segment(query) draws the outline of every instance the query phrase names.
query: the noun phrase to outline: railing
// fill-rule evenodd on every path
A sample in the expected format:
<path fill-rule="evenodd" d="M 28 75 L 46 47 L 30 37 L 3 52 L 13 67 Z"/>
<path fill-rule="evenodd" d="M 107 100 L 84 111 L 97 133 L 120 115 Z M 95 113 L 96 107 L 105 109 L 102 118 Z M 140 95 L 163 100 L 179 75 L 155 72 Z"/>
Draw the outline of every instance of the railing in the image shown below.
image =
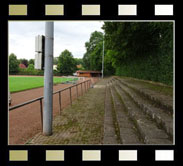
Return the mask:
<path fill-rule="evenodd" d="M 61 93 L 64 91 L 69 89 L 70 93 L 69 92 L 70 96 L 69 94 L 70 98 L 70 103 L 72 106 L 72 90 L 70 90 L 74 87 L 76 87 L 76 90 L 77 98 L 79 97 L 78 88 L 79 85 L 81 85 L 81 94 L 83 94 L 83 86 L 82 86 L 84 83 L 85 93 L 86 91 L 86 90 L 90 88 L 91 84 L 91 80 L 86 80 L 86 81 L 79 83 L 76 84 L 60 90 L 53 92 L 53 95 L 59 93 L 59 99 L 60 115 L 61 113 L 62 106 L 61 99 Z M 40 101 L 40 107 L 41 121 L 42 129 L 43 127 L 43 112 L 42 101 L 44 98 L 44 96 L 41 96 L 41 97 L 33 99 L 33 100 L 28 101 L 21 104 L 16 105 L 11 107 L 9 107 L 9 111 L 11 111 L 18 108 L 32 103 L 38 101 Z"/>

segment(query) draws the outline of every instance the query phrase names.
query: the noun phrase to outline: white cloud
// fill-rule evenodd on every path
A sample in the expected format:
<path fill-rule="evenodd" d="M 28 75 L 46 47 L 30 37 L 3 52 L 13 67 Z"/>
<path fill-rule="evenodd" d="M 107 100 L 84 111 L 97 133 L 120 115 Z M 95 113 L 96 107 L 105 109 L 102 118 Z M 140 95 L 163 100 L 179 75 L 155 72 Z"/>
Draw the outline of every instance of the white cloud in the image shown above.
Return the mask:
<path fill-rule="evenodd" d="M 55 21 L 54 24 L 54 57 L 58 57 L 60 53 L 66 49 L 67 49 L 72 52 L 73 56 L 77 58 L 82 58 L 84 53 L 85 53 L 85 42 L 89 40 L 90 34 L 95 31 L 103 31 L 101 28 L 104 22 L 100 21 Z M 27 21 L 10 21 L 9 24 L 9 54 L 14 53 L 17 57 L 18 59 L 23 58 L 30 59 L 35 58 L 35 36 L 38 35 L 44 35 L 45 31 L 45 22 L 43 21 L 33 21 L 35 22 Z"/>

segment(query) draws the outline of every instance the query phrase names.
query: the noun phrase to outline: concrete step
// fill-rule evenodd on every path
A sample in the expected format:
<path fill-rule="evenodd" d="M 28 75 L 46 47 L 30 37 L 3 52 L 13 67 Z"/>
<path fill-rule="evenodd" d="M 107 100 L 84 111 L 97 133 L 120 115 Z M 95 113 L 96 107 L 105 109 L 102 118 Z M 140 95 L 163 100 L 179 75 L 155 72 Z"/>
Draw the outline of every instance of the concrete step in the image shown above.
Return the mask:
<path fill-rule="evenodd" d="M 117 131 L 119 131 L 118 135 L 120 136 L 121 143 L 124 144 L 143 144 L 143 141 L 140 139 L 135 125 L 128 115 L 128 114 L 129 113 L 125 112 L 125 108 L 118 95 L 115 90 L 113 86 L 110 87 L 111 91 L 112 99 L 116 115 L 116 118 L 119 130 Z"/>
<path fill-rule="evenodd" d="M 118 81 L 117 85 L 126 92 L 137 105 L 148 115 L 154 120 L 155 120 L 157 124 L 158 124 L 160 128 L 164 129 L 169 136 L 173 139 L 173 117 L 170 115 L 166 113 L 168 112 L 155 106 L 150 102 L 144 98 L 143 98 L 137 93 L 133 89 L 129 88 L 128 87 L 124 85 L 119 82 Z"/>
<path fill-rule="evenodd" d="M 134 122 L 143 140 L 146 144 L 172 144 L 172 142 L 167 133 L 163 130 L 157 126 L 156 122 L 148 117 L 133 101 L 126 93 L 123 89 L 119 88 L 119 86 L 114 85 L 117 93 L 120 95 L 121 99 L 121 100 L 124 104 L 125 107 L 128 112 L 128 114 Z"/>
<path fill-rule="evenodd" d="M 164 95 L 147 88 L 145 88 L 139 84 L 137 84 L 134 82 L 133 84 L 128 82 L 128 79 L 123 79 L 119 77 L 117 77 L 115 78 L 121 81 L 121 83 L 122 83 L 130 88 L 131 88 L 139 93 L 150 100 L 151 100 L 155 103 L 160 107 L 166 109 L 172 116 L 173 114 L 173 99 L 169 96 Z"/>
<path fill-rule="evenodd" d="M 104 124 L 104 131 L 103 144 L 120 144 L 120 142 L 118 140 L 117 135 L 115 131 L 114 121 L 112 113 L 113 110 L 112 101 L 110 90 L 108 84 L 106 87 L 105 103 L 105 107 Z"/>

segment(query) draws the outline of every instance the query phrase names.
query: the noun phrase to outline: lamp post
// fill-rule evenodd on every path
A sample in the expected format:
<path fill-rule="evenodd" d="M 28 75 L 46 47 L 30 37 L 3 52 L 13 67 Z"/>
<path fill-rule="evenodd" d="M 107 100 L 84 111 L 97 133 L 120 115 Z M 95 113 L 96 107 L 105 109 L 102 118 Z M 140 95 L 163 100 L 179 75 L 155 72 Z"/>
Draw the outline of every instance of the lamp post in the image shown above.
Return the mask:
<path fill-rule="evenodd" d="M 102 79 L 104 76 L 104 33 L 103 35 L 103 48 L 102 61 Z"/>
<path fill-rule="evenodd" d="M 53 49 L 54 31 L 54 23 L 52 22 L 46 22 L 45 27 L 45 63 L 44 74 L 44 103 L 43 122 L 43 134 L 46 135 L 51 135 L 52 133 L 52 127 L 53 101 L 53 94 L 52 96 L 53 90 Z"/>

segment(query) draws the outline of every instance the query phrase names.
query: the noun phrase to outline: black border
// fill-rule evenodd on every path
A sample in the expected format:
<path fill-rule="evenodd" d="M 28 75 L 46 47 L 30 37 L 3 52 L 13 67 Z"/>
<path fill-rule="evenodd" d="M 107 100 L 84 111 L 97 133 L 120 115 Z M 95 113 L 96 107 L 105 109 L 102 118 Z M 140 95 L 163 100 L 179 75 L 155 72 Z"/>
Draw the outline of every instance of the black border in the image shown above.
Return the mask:
<path fill-rule="evenodd" d="M 1 6 L 0 15 L 1 13 L 0 26 L 0 58 L 1 88 L 0 92 L 1 97 L 0 122 L 1 129 L 0 138 L 1 145 L 0 152 L 0 164 L 7 166 L 26 165 L 32 166 L 33 165 L 45 165 L 49 166 L 54 165 L 75 165 L 88 166 L 92 165 L 101 166 L 108 165 L 115 166 L 122 165 L 129 166 L 127 165 L 142 166 L 151 165 L 158 166 L 181 165 L 183 162 L 183 155 L 182 142 L 183 138 L 182 111 L 177 108 L 175 120 L 175 145 L 135 145 L 86 145 L 54 145 L 56 146 L 46 145 L 42 146 L 38 145 L 31 145 L 27 146 L 21 145 L 8 145 L 8 118 L 7 107 L 8 103 L 7 99 L 8 79 L 8 72 L 7 68 L 8 60 L 8 21 L 15 20 L 171 20 L 175 21 L 175 28 L 177 32 L 177 18 L 178 16 L 176 8 L 177 8 L 175 0 L 109 0 L 111 1 L 103 0 L 35 0 L 8 0 Z M 61 162 L 45 162 L 45 151 L 50 149 L 58 150 L 65 150 L 65 161 Z M 124 162 L 118 161 L 118 150 L 122 150 L 127 149 L 138 150 L 138 161 L 132 162 Z M 8 16 L 8 4 L 28 4 L 28 16 Z M 81 4 L 101 4 L 101 16 L 81 16 Z M 174 4 L 174 16 L 154 16 L 154 4 Z M 82 162 L 82 150 L 87 149 L 92 150 L 93 149 L 101 150 L 101 161 L 97 162 Z M 44 13 L 45 12 L 44 7 L 45 4 L 64 4 L 64 16 L 45 16 Z M 9 150 L 15 150 L 28 150 L 29 156 L 28 154 L 29 160 L 26 162 L 9 162 Z M 137 16 L 118 16 L 117 9 L 119 4 L 137 4 Z M 155 150 L 159 150 L 174 150 L 174 161 L 169 162 L 165 161 L 159 162 L 155 160 Z M 175 35 L 175 43 L 179 42 L 178 41 Z M 177 43 L 175 54 L 178 49 Z"/>

